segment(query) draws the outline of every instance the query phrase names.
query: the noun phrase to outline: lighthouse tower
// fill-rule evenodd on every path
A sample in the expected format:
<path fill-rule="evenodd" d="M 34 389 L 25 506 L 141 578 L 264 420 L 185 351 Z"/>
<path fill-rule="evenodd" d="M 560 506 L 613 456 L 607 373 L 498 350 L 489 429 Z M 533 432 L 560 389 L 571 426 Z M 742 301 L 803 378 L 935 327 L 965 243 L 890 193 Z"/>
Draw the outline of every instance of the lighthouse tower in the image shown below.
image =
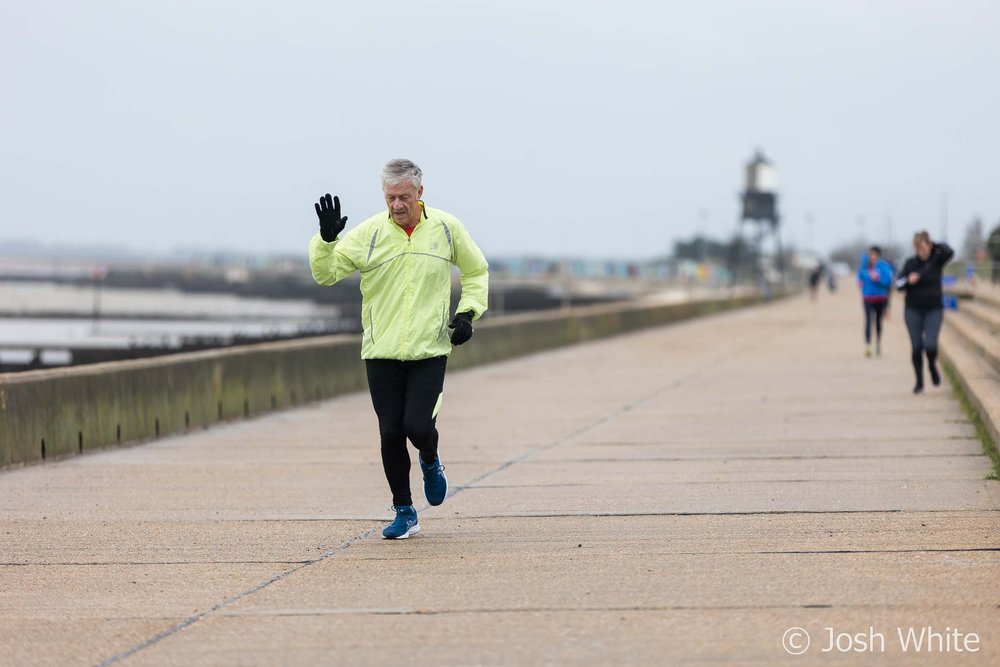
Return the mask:
<path fill-rule="evenodd" d="M 750 275 L 756 279 L 783 276 L 782 254 L 779 230 L 780 215 L 778 209 L 777 180 L 773 164 L 758 150 L 751 161 L 746 164 L 744 191 L 740 194 L 741 212 L 739 221 L 740 235 L 746 245 L 749 256 L 743 257 L 737 272 Z"/>

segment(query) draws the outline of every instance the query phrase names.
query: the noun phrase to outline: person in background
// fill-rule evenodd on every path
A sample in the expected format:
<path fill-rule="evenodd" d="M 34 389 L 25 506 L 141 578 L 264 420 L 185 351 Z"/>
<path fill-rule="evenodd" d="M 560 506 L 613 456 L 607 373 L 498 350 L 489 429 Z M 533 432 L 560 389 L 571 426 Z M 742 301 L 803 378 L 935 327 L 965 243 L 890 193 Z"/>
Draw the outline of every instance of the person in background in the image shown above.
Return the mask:
<path fill-rule="evenodd" d="M 873 326 L 875 330 L 875 354 L 880 357 L 881 351 L 882 323 L 893 281 L 893 274 L 889 263 L 882 258 L 881 248 L 873 245 L 866 254 L 862 256 L 857 275 L 862 294 L 865 317 L 865 357 L 872 357 L 871 335 Z"/>
<path fill-rule="evenodd" d="M 995 285 L 1000 283 L 1000 226 L 997 226 L 990 234 L 986 243 L 987 251 L 987 255 L 989 259 L 991 268 L 991 282 Z"/>
<path fill-rule="evenodd" d="M 913 243 L 916 253 L 905 261 L 896 281 L 896 288 L 906 293 L 905 300 L 904 318 L 911 341 L 911 357 L 916 379 L 913 394 L 919 394 L 924 389 L 922 366 L 923 355 L 926 354 L 930 376 L 934 386 L 940 385 L 940 375 L 936 365 L 938 339 L 943 319 L 943 296 L 941 282 L 943 266 L 954 257 L 954 250 L 945 243 L 933 243 L 927 231 L 920 231 L 914 235 Z"/>
<path fill-rule="evenodd" d="M 809 284 L 811 300 L 815 300 L 817 296 L 819 283 L 820 283 L 824 269 L 822 264 L 818 264 L 809 274 Z"/>

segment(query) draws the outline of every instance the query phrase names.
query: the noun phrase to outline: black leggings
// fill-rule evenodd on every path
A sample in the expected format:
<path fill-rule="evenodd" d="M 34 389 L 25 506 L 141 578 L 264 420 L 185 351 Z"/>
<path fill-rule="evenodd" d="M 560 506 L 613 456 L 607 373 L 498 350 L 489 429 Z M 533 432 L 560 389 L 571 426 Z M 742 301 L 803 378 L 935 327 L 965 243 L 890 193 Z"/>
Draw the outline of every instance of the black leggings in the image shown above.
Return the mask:
<path fill-rule="evenodd" d="M 922 384 L 922 353 L 926 353 L 929 366 L 933 375 L 937 374 L 936 363 L 938 344 L 938 339 L 943 319 L 943 309 L 923 310 L 910 307 L 905 307 L 904 316 L 911 342 L 911 357 L 918 384 Z"/>
<path fill-rule="evenodd" d="M 883 301 L 874 302 L 864 301 L 865 321 L 865 341 L 870 344 L 871 340 L 871 328 L 872 322 L 874 319 L 877 340 L 880 341 L 882 333 L 882 320 L 886 308 L 887 302 Z"/>
<path fill-rule="evenodd" d="M 418 361 L 405 361 L 378 359 L 366 361 L 367 377 L 373 405 L 378 418 L 381 442 L 381 455 L 385 474 L 391 490 L 395 506 L 412 505 L 409 475 L 411 463 L 406 443 L 407 439 L 419 450 L 424 461 L 431 462 L 437 456 L 438 434 L 435 425 L 438 402 L 442 394 L 447 357 L 442 356 Z"/>

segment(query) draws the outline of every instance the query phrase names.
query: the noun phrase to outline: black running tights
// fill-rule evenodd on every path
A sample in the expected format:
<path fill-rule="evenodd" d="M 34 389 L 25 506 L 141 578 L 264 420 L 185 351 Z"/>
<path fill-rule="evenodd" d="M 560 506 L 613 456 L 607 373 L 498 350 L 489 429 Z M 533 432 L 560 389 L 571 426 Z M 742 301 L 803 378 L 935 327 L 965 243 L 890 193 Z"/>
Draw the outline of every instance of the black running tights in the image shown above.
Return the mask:
<path fill-rule="evenodd" d="M 943 309 L 923 310 L 910 307 L 905 307 L 904 316 L 911 342 L 911 348 L 912 362 L 918 386 L 923 384 L 922 364 L 922 353 L 925 353 L 933 373 L 936 373 L 936 364 L 939 334 L 942 326 L 943 316 Z"/>
<path fill-rule="evenodd" d="M 872 302 L 864 301 L 865 321 L 865 340 L 866 344 L 870 344 L 872 323 L 874 322 L 875 326 L 877 341 L 880 341 L 882 333 L 882 321 L 886 306 L 886 301 Z"/>
<path fill-rule="evenodd" d="M 383 468 L 392 493 L 394 506 L 412 505 L 409 475 L 411 463 L 407 446 L 407 439 L 418 449 L 423 460 L 431 463 L 437 455 L 438 435 L 435 424 L 439 400 L 442 394 L 447 357 L 442 356 L 416 361 L 405 361 L 381 359 L 366 360 L 367 377 L 373 405 L 379 422 Z"/>

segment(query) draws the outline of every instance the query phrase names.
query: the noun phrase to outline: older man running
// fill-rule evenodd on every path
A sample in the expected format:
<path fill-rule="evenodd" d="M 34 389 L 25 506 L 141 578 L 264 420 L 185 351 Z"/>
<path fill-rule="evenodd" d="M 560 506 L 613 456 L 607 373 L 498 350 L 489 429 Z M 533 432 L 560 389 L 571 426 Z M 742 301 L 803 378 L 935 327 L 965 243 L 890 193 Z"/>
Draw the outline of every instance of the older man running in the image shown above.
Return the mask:
<path fill-rule="evenodd" d="M 420 530 L 410 491 L 408 439 L 419 452 L 425 495 L 430 506 L 442 504 L 449 488 L 438 450 L 437 414 L 441 406 L 446 363 L 453 346 L 468 342 L 474 331 L 472 324 L 487 309 L 488 263 L 462 223 L 451 214 L 424 205 L 421 169 L 408 159 L 388 161 L 380 175 L 387 211 L 377 213 L 341 236 L 348 218 L 341 216 L 339 197 L 323 196 L 315 206 L 321 230 L 311 239 L 309 252 L 312 274 L 317 284 L 331 285 L 358 271 L 361 276 L 363 334 L 362 349 L 372 401 L 379 423 L 383 467 L 392 495 L 395 520 L 382 531 L 385 539 L 406 539 Z M 450 317 L 452 264 L 460 271 L 461 297 L 454 317 Z"/>

